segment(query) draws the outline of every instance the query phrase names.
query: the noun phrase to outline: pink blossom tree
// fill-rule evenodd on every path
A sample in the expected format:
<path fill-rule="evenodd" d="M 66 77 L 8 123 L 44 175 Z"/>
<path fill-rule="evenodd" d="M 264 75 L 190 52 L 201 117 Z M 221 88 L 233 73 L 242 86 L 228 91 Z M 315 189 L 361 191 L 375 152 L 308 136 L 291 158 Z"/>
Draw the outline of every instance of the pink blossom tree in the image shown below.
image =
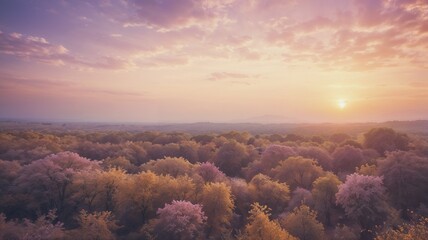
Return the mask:
<path fill-rule="evenodd" d="M 346 182 L 340 185 L 337 193 L 336 194 L 336 202 L 343 207 L 347 216 L 358 221 L 362 228 L 368 230 L 372 228 L 377 224 L 382 223 L 388 216 L 390 209 L 385 200 L 385 188 L 383 185 L 383 178 L 381 177 L 360 175 L 356 173 L 346 176 Z"/>
<path fill-rule="evenodd" d="M 155 221 L 154 228 L 154 233 L 158 239 L 175 240 L 186 240 L 197 239 L 202 231 L 204 225 L 207 218 L 202 210 L 201 205 L 197 204 L 193 204 L 187 201 L 177 201 L 173 200 L 171 204 L 165 204 L 165 207 L 157 210 L 158 217 Z"/>
<path fill-rule="evenodd" d="M 79 171 L 85 170 L 86 171 L 100 169 L 99 163 L 79 156 L 78 154 L 70 152 L 62 152 L 60 153 L 50 155 L 43 159 L 37 160 L 28 165 L 24 166 L 15 182 L 19 191 L 25 192 L 29 194 L 30 202 L 34 208 L 46 212 L 50 209 L 57 209 L 60 216 L 63 211 L 67 200 L 71 194 L 71 185 L 74 175 Z"/>
<path fill-rule="evenodd" d="M 203 178 L 205 182 L 218 182 L 223 181 L 226 177 L 226 175 L 221 171 L 213 164 L 208 162 L 206 162 L 201 164 L 197 167 L 196 172 Z"/>

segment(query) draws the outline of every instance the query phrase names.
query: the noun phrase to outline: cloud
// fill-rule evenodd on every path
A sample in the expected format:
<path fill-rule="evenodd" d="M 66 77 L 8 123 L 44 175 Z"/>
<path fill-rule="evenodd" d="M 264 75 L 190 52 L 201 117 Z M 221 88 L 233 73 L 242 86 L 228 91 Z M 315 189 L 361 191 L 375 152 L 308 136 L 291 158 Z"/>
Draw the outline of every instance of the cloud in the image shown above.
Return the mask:
<path fill-rule="evenodd" d="M 120 91 L 109 89 L 102 89 L 87 87 L 68 81 L 34 78 L 22 77 L 9 74 L 5 73 L 0 73 L 0 89 L 4 91 L 22 92 L 27 90 L 36 91 L 58 92 L 57 93 L 63 92 L 77 94 L 102 95 L 122 97 L 135 97 L 139 98 L 147 96 L 145 95 L 147 94 L 139 92 Z"/>
<path fill-rule="evenodd" d="M 318 66 L 327 69 L 338 69 L 364 71 L 379 68 L 399 66 L 407 63 L 413 66 L 424 68 L 428 67 L 427 60 L 424 56 L 428 55 L 428 46 L 426 42 L 428 30 L 428 2 L 420 0 L 353 0 L 353 8 L 323 16 L 315 16 L 306 20 L 284 18 L 264 22 L 265 26 L 269 29 L 267 41 L 275 44 L 286 50 L 283 55 L 286 62 L 295 62 L 314 63 Z"/>
<path fill-rule="evenodd" d="M 146 26 L 147 27 L 165 30 L 171 30 L 201 25 L 202 24 L 212 24 L 224 17 L 225 12 L 225 8 L 229 6 L 234 0 L 165 0 L 161 1 L 155 0 L 128 0 L 128 5 L 135 13 L 129 21 L 124 23 L 124 27 Z"/>
<path fill-rule="evenodd" d="M 18 33 L 13 33 L 9 34 L 0 32 L 0 53 L 2 54 L 15 56 L 15 57 L 30 61 L 36 61 L 59 66 L 70 65 L 78 68 L 91 69 L 110 69 L 114 70 L 131 68 L 134 64 L 128 60 L 117 57 L 105 56 L 93 62 L 88 60 L 75 57 L 67 48 L 62 45 L 58 45 L 48 42 L 45 38 L 32 36 L 28 36 Z"/>
<path fill-rule="evenodd" d="M 30 36 L 25 36 L 21 34 L 17 33 L 5 34 L 7 33 L 0 32 L 0 53 L 17 56 L 18 57 L 28 59 L 34 59 L 43 62 L 60 65 L 65 63 L 62 60 L 69 57 L 69 50 L 61 45 L 54 45 L 49 43 L 45 38 Z"/>
<path fill-rule="evenodd" d="M 35 89 L 40 89 L 63 88 L 67 88 L 72 86 L 72 84 L 68 82 L 58 81 L 54 81 L 45 79 L 29 78 L 24 78 L 4 73 L 0 73 L 0 86 L 4 89 L 20 88 Z"/>
<path fill-rule="evenodd" d="M 250 85 L 252 80 L 256 78 L 259 78 L 259 75 L 253 75 L 241 73 L 227 72 L 214 72 L 210 74 L 210 75 L 207 79 L 210 81 L 214 81 L 214 82 L 218 81 L 222 81 L 230 83 L 239 84 Z"/>
<path fill-rule="evenodd" d="M 109 35 L 110 37 L 115 38 L 120 38 L 124 36 L 121 34 L 113 33 Z"/>
<path fill-rule="evenodd" d="M 178 55 L 172 54 L 159 54 L 152 56 L 148 57 L 144 57 L 138 60 L 136 60 L 136 64 L 140 67 L 154 67 L 152 68 L 161 67 L 172 67 L 176 66 L 187 65 L 189 62 L 189 58 L 185 56 Z"/>

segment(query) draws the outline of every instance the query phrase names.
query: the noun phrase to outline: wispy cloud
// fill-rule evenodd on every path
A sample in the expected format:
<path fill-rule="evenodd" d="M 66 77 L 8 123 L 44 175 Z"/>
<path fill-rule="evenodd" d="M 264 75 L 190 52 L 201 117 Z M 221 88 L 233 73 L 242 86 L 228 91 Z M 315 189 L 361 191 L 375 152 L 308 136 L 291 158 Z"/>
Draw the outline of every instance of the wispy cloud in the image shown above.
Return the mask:
<path fill-rule="evenodd" d="M 33 36 L 28 36 L 18 33 L 12 33 L 8 34 L 0 31 L 0 53 L 2 54 L 11 55 L 26 60 L 31 60 L 59 66 L 69 65 L 80 68 L 110 69 L 114 70 L 132 68 L 133 63 L 125 59 L 117 57 L 105 56 L 94 62 L 76 57 L 64 46 L 50 43 L 45 38 Z"/>
<path fill-rule="evenodd" d="M 207 24 L 212 24 L 220 20 L 225 16 L 225 10 L 234 0 L 213 0 L 209 1 L 191 0 L 183 0 L 179 1 L 173 0 L 156 1 L 150 0 L 128 0 L 127 2 L 129 7 L 134 10 L 136 14 L 131 17 L 128 21 L 124 23 L 123 27 L 132 27 L 145 26 L 151 28 L 155 28 L 162 31 L 172 30 Z"/>
<path fill-rule="evenodd" d="M 229 83 L 239 84 L 250 85 L 254 79 L 259 78 L 259 75 L 253 75 L 241 73 L 229 72 L 214 72 L 210 74 L 210 75 L 207 79 L 210 81 L 221 81 Z"/>
<path fill-rule="evenodd" d="M 308 20 L 300 21 L 293 21 L 287 18 L 271 21 L 268 27 L 270 29 L 269 40 L 273 43 L 288 49 L 284 54 L 286 62 L 294 61 L 299 62 L 311 62 L 328 69 L 337 68 L 348 70 L 367 70 L 385 67 L 393 67 L 409 63 L 419 67 L 426 68 L 428 64 L 425 57 L 428 53 L 428 48 L 426 43 L 428 14 L 428 2 L 417 0 L 387 1 L 379 0 L 354 0 L 353 5 L 355 11 L 339 12 L 330 16 L 316 16 Z"/>
<path fill-rule="evenodd" d="M 87 87 L 78 84 L 73 82 L 68 81 L 47 79 L 33 78 L 21 77 L 5 73 L 0 73 L 0 89 L 12 91 L 35 90 L 41 91 L 60 92 L 70 92 L 82 94 L 82 93 L 91 94 L 114 96 L 121 97 L 138 97 L 136 98 L 146 97 L 146 93 L 125 91 L 119 91 L 111 89 L 107 89 Z"/>

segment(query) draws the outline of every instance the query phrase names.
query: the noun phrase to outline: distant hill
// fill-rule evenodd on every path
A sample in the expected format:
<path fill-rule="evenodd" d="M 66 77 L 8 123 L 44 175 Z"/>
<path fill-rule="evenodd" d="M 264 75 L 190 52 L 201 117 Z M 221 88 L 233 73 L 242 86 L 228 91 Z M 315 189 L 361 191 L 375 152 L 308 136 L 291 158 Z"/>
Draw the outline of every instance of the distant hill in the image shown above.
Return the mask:
<path fill-rule="evenodd" d="M 378 123 L 345 123 L 341 124 L 333 123 L 306 124 L 300 123 L 269 123 L 265 124 L 257 123 L 217 123 L 205 122 L 191 123 L 169 124 L 129 123 L 95 123 L 73 122 L 47 122 L 25 121 L 6 121 L 0 121 L 0 131 L 15 131 L 30 130 L 50 132 L 79 131 L 120 131 L 139 132 L 143 131 L 188 132 L 193 134 L 212 133 L 219 133 L 231 131 L 246 131 L 255 134 L 286 134 L 293 133 L 305 135 L 321 135 L 342 132 L 355 135 L 365 132 L 374 127 L 389 127 L 402 132 L 417 134 L 428 135 L 428 120 L 408 121 L 393 121 Z"/>

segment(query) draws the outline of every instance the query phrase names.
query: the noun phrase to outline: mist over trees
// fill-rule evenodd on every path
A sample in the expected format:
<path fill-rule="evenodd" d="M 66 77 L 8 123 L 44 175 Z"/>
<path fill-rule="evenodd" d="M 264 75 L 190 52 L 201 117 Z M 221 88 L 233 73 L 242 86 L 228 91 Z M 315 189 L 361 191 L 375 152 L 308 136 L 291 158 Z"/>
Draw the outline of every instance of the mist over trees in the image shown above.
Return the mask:
<path fill-rule="evenodd" d="M 375 128 L 361 133 L 333 132 L 321 135 L 277 134 L 253 134 L 235 131 L 218 133 L 194 134 L 184 132 L 84 131 L 46 131 L 0 130 L 0 239 L 239 239 L 252 239 L 261 240 L 284 239 L 424 239 L 417 236 L 428 236 L 428 139 L 422 135 L 411 135 L 388 128 Z"/>

